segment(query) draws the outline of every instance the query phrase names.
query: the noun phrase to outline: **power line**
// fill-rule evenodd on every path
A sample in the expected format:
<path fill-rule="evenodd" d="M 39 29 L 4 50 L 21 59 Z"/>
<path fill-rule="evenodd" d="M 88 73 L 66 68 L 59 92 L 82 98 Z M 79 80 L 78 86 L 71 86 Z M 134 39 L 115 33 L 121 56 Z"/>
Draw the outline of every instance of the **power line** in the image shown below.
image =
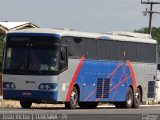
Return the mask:
<path fill-rule="evenodd" d="M 160 4 L 160 2 L 156 2 L 151 0 L 145 1 L 141 0 L 141 4 L 149 4 L 150 6 L 150 10 L 148 11 L 147 7 L 146 10 L 142 13 L 146 16 L 148 13 L 149 15 L 149 20 L 148 33 L 151 34 L 152 28 L 152 18 L 153 14 L 160 14 L 160 12 L 156 11 L 153 11 L 153 5 L 158 4 Z"/>

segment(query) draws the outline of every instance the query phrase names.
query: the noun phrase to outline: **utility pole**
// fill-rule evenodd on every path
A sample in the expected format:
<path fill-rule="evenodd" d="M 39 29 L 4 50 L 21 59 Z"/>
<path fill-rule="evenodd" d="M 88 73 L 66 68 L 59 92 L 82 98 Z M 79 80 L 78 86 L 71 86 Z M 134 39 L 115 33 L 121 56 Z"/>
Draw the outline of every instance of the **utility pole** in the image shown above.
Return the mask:
<path fill-rule="evenodd" d="M 146 10 L 143 12 L 145 17 L 148 13 L 149 15 L 149 20 L 148 33 L 151 34 L 152 28 L 152 18 L 153 14 L 160 14 L 160 12 L 154 11 L 153 10 L 153 5 L 156 4 L 160 4 L 160 0 L 158 3 L 157 0 L 141 0 L 141 4 L 149 4 L 150 6 L 150 10 L 148 11 L 146 7 Z"/>

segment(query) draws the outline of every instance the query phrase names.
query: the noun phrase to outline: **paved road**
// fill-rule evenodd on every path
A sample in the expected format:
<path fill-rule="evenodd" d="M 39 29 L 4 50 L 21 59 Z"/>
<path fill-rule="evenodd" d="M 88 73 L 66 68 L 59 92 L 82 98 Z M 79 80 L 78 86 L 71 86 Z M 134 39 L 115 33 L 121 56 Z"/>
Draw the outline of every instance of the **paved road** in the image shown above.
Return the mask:
<path fill-rule="evenodd" d="M 100 107 L 96 109 L 81 109 L 71 110 L 67 110 L 63 108 L 33 108 L 29 109 L 13 108 L 0 108 L 0 119 L 3 120 L 9 119 L 10 120 L 14 118 L 14 119 L 37 120 L 57 120 L 66 120 L 86 120 L 84 119 L 91 120 L 129 120 L 160 120 L 160 106 L 142 106 L 138 109 L 117 109 L 113 107 Z"/>

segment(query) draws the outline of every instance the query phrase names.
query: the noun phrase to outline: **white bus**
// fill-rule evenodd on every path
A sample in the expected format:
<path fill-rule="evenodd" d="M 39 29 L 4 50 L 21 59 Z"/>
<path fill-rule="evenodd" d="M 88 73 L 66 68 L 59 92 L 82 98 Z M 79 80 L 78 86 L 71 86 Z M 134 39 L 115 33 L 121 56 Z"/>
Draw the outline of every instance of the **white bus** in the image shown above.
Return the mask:
<path fill-rule="evenodd" d="M 115 104 L 116 107 L 121 108 L 138 108 L 141 102 L 153 100 L 155 96 L 155 87 L 157 64 L 157 42 L 150 37 L 152 36 L 143 34 L 122 32 L 98 33 L 93 33 L 81 32 L 70 30 L 36 28 L 32 29 L 26 29 L 7 33 L 5 50 L 4 55 L 3 78 L 3 99 L 19 100 L 22 108 L 30 108 L 33 103 L 65 103 L 65 108 L 75 109 L 78 105 L 82 108 L 96 108 L 99 102 L 107 102 Z"/>

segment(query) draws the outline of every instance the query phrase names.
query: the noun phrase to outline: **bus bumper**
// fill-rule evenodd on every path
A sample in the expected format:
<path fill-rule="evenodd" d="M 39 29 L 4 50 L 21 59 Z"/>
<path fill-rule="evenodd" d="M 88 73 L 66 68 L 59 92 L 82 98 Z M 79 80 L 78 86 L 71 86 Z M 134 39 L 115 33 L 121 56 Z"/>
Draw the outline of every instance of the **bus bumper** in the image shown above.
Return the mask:
<path fill-rule="evenodd" d="M 57 91 L 47 91 L 31 90 L 3 90 L 3 99 L 16 100 L 27 100 L 32 101 L 38 103 L 53 103 L 57 101 Z"/>

